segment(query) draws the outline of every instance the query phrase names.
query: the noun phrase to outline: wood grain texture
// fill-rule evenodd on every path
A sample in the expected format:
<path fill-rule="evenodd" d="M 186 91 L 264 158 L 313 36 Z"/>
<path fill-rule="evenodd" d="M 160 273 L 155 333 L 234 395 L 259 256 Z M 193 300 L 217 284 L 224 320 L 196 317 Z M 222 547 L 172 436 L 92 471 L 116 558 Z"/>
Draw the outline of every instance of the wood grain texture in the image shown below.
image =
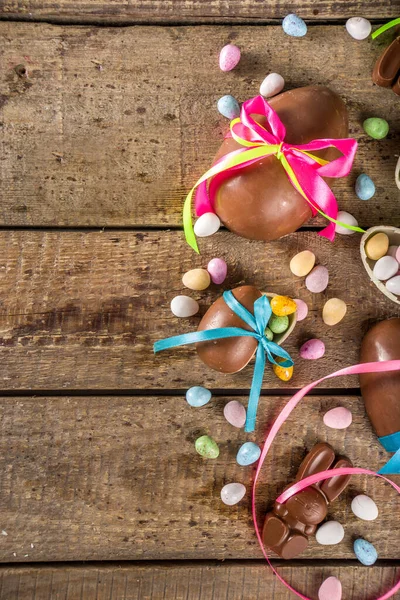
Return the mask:
<path fill-rule="evenodd" d="M 0 398 L 0 467 L 2 474 L 0 492 L 1 531 L 7 533 L 0 536 L 0 562 L 165 559 L 247 559 L 262 558 L 253 529 L 250 506 L 250 495 L 254 466 L 240 467 L 235 461 L 240 444 L 250 439 L 261 444 L 267 428 L 286 402 L 286 398 L 262 396 L 257 431 L 250 435 L 231 426 L 223 417 L 223 408 L 230 396 L 216 397 L 202 409 L 191 409 L 183 397 L 65 397 Z M 258 491 L 259 521 L 287 483 L 293 480 L 306 451 L 319 441 L 326 441 L 360 467 L 377 469 L 389 459 L 371 429 L 360 397 L 310 397 L 291 417 L 280 433 L 263 468 Z M 353 558 L 352 541 L 361 535 L 376 545 L 380 558 L 399 558 L 400 524 L 395 518 L 398 502 L 395 491 L 383 482 L 371 477 L 356 478 L 329 510 L 329 517 L 344 523 L 346 534 L 343 542 L 336 546 L 319 546 L 313 539 L 301 559 Z M 362 522 L 353 515 L 350 508 L 351 499 L 362 491 L 375 499 L 380 511 L 376 522 Z M 348 406 L 353 414 L 353 424 L 346 430 L 332 430 L 323 425 L 322 416 L 330 407 Z M 220 491 L 224 484 L 233 481 L 243 482 L 247 488 L 245 500 L 229 508 L 220 501 Z M 211 434 L 220 446 L 220 457 L 215 460 L 205 460 L 195 453 L 194 442 L 202 434 Z"/>
<path fill-rule="evenodd" d="M 134 0 L 130 2 L 105 0 L 59 0 L 55 2 L 48 0 L 0 0 L 0 15 L 10 19 L 28 18 L 38 20 L 50 20 L 55 22 L 92 23 L 108 23 L 129 24 L 146 22 L 153 23 L 189 23 L 193 22 L 220 23 L 260 23 L 282 18 L 292 12 L 298 12 L 303 18 L 315 21 L 326 19 L 333 20 L 341 20 L 357 15 L 362 15 L 368 18 L 387 19 L 398 16 L 398 0 L 369 0 L 368 4 L 357 0 L 339 0 L 335 2 L 328 0 L 320 0 L 317 5 L 309 0 L 231 0 L 227 2 L 220 0 L 203 0 L 199 2 L 195 0 Z"/>
<path fill-rule="evenodd" d="M 226 598 L 230 600 L 264 600 L 269 597 L 275 600 L 291 600 L 295 597 L 276 579 L 266 565 L 255 561 L 251 563 L 229 561 L 222 563 L 192 563 L 168 565 L 143 564 L 108 566 L 48 566 L 6 567 L 0 569 L 0 600 L 220 600 Z M 360 566 L 329 563 L 312 566 L 291 564 L 279 566 L 279 572 L 289 583 L 308 596 L 317 598 L 318 588 L 324 579 L 333 575 L 340 579 L 346 600 L 377 597 L 378 593 L 388 589 L 396 582 L 397 572 L 396 566 L 375 566 L 372 570 Z"/>
<path fill-rule="evenodd" d="M 283 35 L 281 27 L 144 27 L 122 28 L 69 27 L 3 22 L 0 26 L 3 68 L 0 74 L 0 98 L 2 105 L 2 138 L 0 167 L 2 176 L 0 224 L 13 225 L 58 226 L 157 226 L 180 225 L 184 196 L 200 175 L 207 170 L 227 128 L 227 121 L 215 110 L 219 96 L 232 92 L 241 101 L 258 94 L 260 83 L 268 72 L 275 71 L 284 75 L 288 89 L 315 83 L 328 84 L 344 98 L 349 108 L 351 133 L 360 142 L 352 176 L 335 181 L 334 188 L 341 208 L 354 213 L 361 225 L 400 224 L 398 205 L 399 193 L 394 181 L 394 171 L 399 151 L 400 118 L 396 99 L 391 91 L 373 86 L 371 79 L 372 66 L 388 39 L 359 42 L 349 37 L 343 26 L 312 27 L 304 40 Z M 238 68 L 229 73 L 221 73 L 217 63 L 220 48 L 230 40 L 243 49 L 243 57 Z M 392 129 L 388 138 L 379 142 L 368 138 L 362 129 L 362 121 L 369 116 L 380 116 L 388 120 Z M 367 172 L 375 181 L 377 193 L 368 203 L 358 200 L 354 192 L 354 182 L 359 172 Z"/>
<path fill-rule="evenodd" d="M 277 379 L 268 364 L 264 379 L 264 389 L 276 389 L 300 387 L 337 369 L 357 363 L 362 336 L 376 320 L 400 315 L 399 307 L 380 294 L 363 270 L 358 246 L 359 236 L 338 236 L 333 246 L 313 232 L 295 234 L 271 243 L 249 242 L 224 231 L 202 241 L 200 258 L 187 246 L 181 232 L 63 232 L 3 231 L 0 236 L 0 329 L 1 389 L 131 389 L 186 389 L 195 383 L 222 389 L 248 389 L 252 380 L 252 364 L 237 374 L 225 375 L 209 369 L 198 359 L 194 347 L 183 347 L 153 356 L 153 343 L 161 338 L 196 330 L 201 315 L 223 291 L 244 283 L 257 285 L 261 289 L 304 299 L 309 305 L 310 313 L 306 320 L 298 324 L 284 345 L 296 362 L 293 379 L 287 385 Z M 327 265 L 330 275 L 330 285 L 323 294 L 311 294 L 305 287 L 305 279 L 292 276 L 288 266 L 291 256 L 304 249 L 314 250 L 319 264 Z M 216 255 L 225 258 L 229 266 L 229 276 L 223 286 L 211 286 L 206 292 L 192 293 L 180 283 L 182 276 L 189 268 L 204 266 Z M 201 306 L 200 315 L 187 319 L 177 319 L 170 311 L 170 299 L 183 292 L 198 299 Z M 348 305 L 347 315 L 339 325 L 332 327 L 324 325 L 321 317 L 323 304 L 330 297 L 341 297 Z M 300 344 L 313 337 L 320 337 L 326 344 L 326 355 L 318 361 L 305 361 L 299 358 Z M 324 387 L 358 387 L 358 380 L 354 377 L 325 381 Z"/>

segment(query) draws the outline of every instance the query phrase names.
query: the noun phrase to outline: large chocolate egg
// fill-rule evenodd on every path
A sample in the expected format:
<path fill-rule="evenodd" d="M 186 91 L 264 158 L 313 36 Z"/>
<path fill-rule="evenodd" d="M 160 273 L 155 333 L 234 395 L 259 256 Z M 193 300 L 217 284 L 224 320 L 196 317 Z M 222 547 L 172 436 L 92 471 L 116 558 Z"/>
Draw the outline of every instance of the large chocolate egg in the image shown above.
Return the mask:
<path fill-rule="evenodd" d="M 227 178 L 222 175 L 217 177 L 212 184 L 215 190 L 215 211 L 226 227 L 238 235 L 251 239 L 266 240 L 273 240 L 295 231 L 312 216 L 309 205 L 291 184 L 281 163 L 275 156 L 269 156 L 250 166 L 238 170 L 236 174 Z M 293 144 L 304 144 L 319 138 L 343 138 L 348 136 L 348 119 L 346 107 L 339 96 L 325 86 L 308 86 L 283 93 L 269 100 L 270 104 L 278 114 L 286 129 L 285 142 Z M 231 138 L 226 138 L 217 154 L 216 160 L 228 153 L 242 147 Z M 329 161 L 341 155 L 334 148 L 314 153 Z M 265 117 L 253 115 L 261 125 L 265 125 Z"/>
<path fill-rule="evenodd" d="M 373 373 L 360 375 L 361 392 L 364 400 L 367 413 L 376 432 L 379 437 L 387 436 L 400 431 L 400 371 L 383 373 Z M 362 341 L 361 352 L 361 363 L 391 360 L 400 360 L 400 318 L 394 318 L 377 323 L 369 330 Z"/>

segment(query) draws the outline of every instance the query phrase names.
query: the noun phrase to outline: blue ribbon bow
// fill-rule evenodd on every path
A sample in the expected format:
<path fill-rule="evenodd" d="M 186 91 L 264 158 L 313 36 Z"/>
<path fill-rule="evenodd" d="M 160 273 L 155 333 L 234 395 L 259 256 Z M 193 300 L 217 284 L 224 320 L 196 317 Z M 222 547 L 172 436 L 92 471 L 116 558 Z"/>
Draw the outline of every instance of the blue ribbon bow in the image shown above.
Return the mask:
<path fill-rule="evenodd" d="M 394 456 L 377 472 L 383 474 L 400 474 L 400 432 L 396 432 L 396 433 L 378 438 L 378 439 L 385 449 L 389 452 L 395 452 Z"/>
<path fill-rule="evenodd" d="M 154 345 L 154 353 L 175 347 L 194 343 L 234 337 L 254 337 L 258 342 L 256 353 L 254 370 L 249 399 L 245 428 L 246 432 L 254 432 L 259 398 L 261 390 L 266 360 L 265 355 L 270 362 L 278 366 L 285 367 L 293 366 L 294 362 L 286 351 L 274 342 L 268 340 L 265 335 L 265 331 L 272 313 L 268 298 L 264 295 L 254 302 L 254 315 L 249 312 L 234 296 L 231 291 L 224 291 L 223 296 L 224 301 L 235 314 L 251 327 L 253 331 L 235 327 L 226 327 L 194 332 L 175 336 L 158 341 Z M 273 355 L 286 359 L 278 364 L 275 360 Z"/>

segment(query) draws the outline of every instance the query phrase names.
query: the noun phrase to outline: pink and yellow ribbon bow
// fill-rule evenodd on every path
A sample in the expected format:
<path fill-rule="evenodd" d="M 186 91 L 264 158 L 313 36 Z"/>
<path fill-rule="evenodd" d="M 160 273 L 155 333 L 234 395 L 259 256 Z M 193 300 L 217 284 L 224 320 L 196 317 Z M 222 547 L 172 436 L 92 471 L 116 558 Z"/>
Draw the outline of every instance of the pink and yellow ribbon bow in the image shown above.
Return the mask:
<path fill-rule="evenodd" d="M 191 209 L 193 194 L 196 194 L 196 213 L 198 217 L 207 212 L 215 212 L 213 207 L 216 189 L 223 179 L 232 175 L 238 170 L 254 163 L 268 156 L 274 155 L 281 163 L 292 185 L 310 205 L 314 217 L 318 212 L 330 221 L 329 225 L 318 233 L 333 242 L 335 235 L 335 223 L 353 231 L 364 232 L 361 228 L 345 224 L 336 220 L 338 210 L 336 198 L 323 177 L 341 177 L 349 175 L 357 148 L 357 141 L 351 138 L 341 139 L 319 139 L 303 145 L 292 145 L 284 142 L 286 130 L 277 114 L 261 95 L 242 103 L 240 118 L 231 121 L 229 137 L 233 137 L 242 147 L 223 156 L 199 179 L 186 197 L 183 210 L 183 220 L 185 236 L 188 243 L 195 251 L 199 252 L 192 222 Z M 327 161 L 320 158 L 310 152 L 333 147 L 340 151 L 342 155 L 335 160 Z M 266 116 L 267 122 L 265 128 L 252 119 L 251 114 Z M 213 178 L 211 182 L 208 190 L 207 181 Z"/>

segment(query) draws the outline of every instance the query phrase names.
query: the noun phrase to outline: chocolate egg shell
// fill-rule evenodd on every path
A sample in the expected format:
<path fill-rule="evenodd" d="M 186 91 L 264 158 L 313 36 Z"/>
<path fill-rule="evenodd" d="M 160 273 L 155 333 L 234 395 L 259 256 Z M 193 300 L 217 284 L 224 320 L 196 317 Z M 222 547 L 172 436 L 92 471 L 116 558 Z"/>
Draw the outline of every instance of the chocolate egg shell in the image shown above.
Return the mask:
<path fill-rule="evenodd" d="M 275 156 L 269 156 L 250 166 L 242 168 L 233 176 L 227 177 L 223 174 L 216 176 L 211 182 L 212 194 L 215 190 L 215 210 L 221 220 L 227 228 L 239 235 L 250 239 L 265 240 L 273 240 L 295 231 L 312 216 L 309 205 L 291 184 L 284 169 Z M 343 138 L 348 136 L 348 119 L 346 107 L 340 97 L 328 88 L 321 86 L 308 86 L 283 93 L 271 99 L 269 103 L 278 114 L 286 129 L 285 143 L 294 144 L 304 144 L 319 138 Z M 243 147 L 231 138 L 226 138 L 218 152 L 215 160 L 234 150 Z M 340 155 L 334 148 L 314 153 L 328 161 Z M 263 125 L 267 122 L 264 116 L 254 115 L 256 121 Z"/>
<path fill-rule="evenodd" d="M 379 437 L 387 436 L 400 431 L 400 371 L 393 372 L 360 374 L 360 380 L 361 390 L 367 413 L 376 432 Z M 394 318 L 377 323 L 369 330 L 362 341 L 360 358 L 362 363 L 400 359 L 400 318 Z"/>

